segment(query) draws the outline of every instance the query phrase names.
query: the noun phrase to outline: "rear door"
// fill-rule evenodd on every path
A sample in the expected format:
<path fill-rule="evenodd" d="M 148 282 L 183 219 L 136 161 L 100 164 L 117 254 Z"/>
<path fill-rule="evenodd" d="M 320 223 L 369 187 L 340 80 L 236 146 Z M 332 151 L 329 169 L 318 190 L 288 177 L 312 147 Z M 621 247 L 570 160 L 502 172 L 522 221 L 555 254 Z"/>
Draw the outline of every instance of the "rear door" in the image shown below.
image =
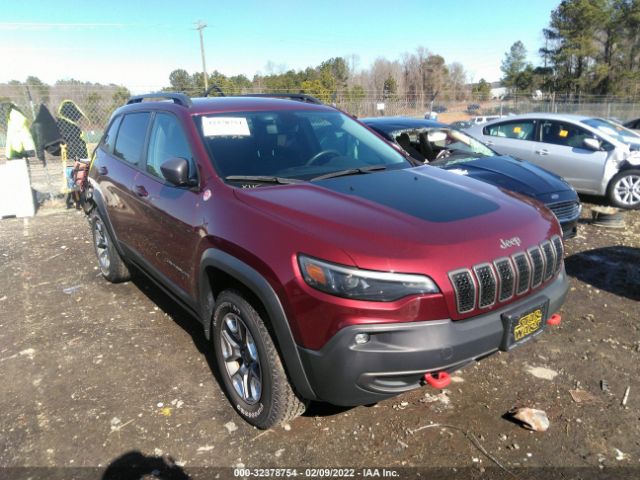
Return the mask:
<path fill-rule="evenodd" d="M 126 247 L 131 248 L 137 225 L 136 208 L 137 197 L 132 193 L 132 186 L 138 173 L 137 168 L 141 161 L 150 117 L 149 112 L 136 112 L 117 117 L 113 120 L 101 145 L 96 151 L 96 155 L 92 167 L 96 172 L 96 179 L 104 196 L 107 213 L 114 230 L 117 241 Z"/>
<path fill-rule="evenodd" d="M 156 112 L 152 121 L 145 160 L 132 188 L 138 198 L 137 209 L 138 222 L 135 237 L 135 248 L 141 253 L 147 269 L 164 281 L 170 282 L 172 287 L 178 287 L 185 295 L 190 289 L 190 282 L 193 278 L 196 261 L 197 247 L 202 219 L 199 213 L 201 198 L 199 187 L 177 187 L 167 182 L 162 174 L 161 167 L 164 162 L 172 158 L 179 157 L 188 159 L 190 175 L 195 181 L 199 178 L 196 164 L 180 121 L 175 115 L 167 112 Z"/>
<path fill-rule="evenodd" d="M 594 138 L 602 142 L 603 141 L 591 132 L 572 123 L 554 120 L 543 120 L 540 126 L 540 140 L 534 151 L 537 158 L 535 163 L 563 177 L 578 191 L 590 193 L 600 194 L 600 188 L 604 174 L 605 163 L 608 155 L 607 151 L 595 151 L 584 147 L 584 138 Z"/>
<path fill-rule="evenodd" d="M 485 143 L 502 155 L 508 155 L 535 163 L 534 147 L 536 146 L 535 137 L 538 120 L 532 119 L 526 119 L 522 120 L 513 120 L 489 124 L 483 128 L 483 135 Z"/>

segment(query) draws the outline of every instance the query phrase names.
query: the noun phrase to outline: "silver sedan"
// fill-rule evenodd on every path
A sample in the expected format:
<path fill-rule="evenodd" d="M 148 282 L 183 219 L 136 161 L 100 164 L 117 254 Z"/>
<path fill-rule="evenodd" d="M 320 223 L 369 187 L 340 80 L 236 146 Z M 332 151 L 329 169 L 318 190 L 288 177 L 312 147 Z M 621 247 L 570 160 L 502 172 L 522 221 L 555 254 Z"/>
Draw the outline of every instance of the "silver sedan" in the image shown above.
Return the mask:
<path fill-rule="evenodd" d="M 605 196 L 613 206 L 624 208 L 640 208 L 640 135 L 616 123 L 600 118 L 576 115 L 544 113 L 533 113 L 505 118 L 485 124 L 473 126 L 464 130 L 482 141 L 501 154 L 517 157 L 538 165 L 563 177 L 580 193 Z"/>

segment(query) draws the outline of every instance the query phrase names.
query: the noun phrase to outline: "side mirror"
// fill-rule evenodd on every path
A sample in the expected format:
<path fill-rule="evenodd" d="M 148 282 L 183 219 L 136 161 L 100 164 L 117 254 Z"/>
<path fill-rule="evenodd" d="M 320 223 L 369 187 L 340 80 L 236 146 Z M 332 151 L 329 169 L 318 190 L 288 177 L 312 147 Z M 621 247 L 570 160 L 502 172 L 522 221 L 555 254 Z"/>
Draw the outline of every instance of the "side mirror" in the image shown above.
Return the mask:
<path fill-rule="evenodd" d="M 193 185 L 193 181 L 189 178 L 189 162 L 185 159 L 180 157 L 176 157 L 168 160 L 163 163 L 160 168 L 165 179 L 172 184 L 178 186 L 189 186 Z"/>
<path fill-rule="evenodd" d="M 598 140 L 594 138 L 586 138 L 583 140 L 583 144 L 585 148 L 593 151 L 600 151 L 601 149 L 601 142 Z"/>

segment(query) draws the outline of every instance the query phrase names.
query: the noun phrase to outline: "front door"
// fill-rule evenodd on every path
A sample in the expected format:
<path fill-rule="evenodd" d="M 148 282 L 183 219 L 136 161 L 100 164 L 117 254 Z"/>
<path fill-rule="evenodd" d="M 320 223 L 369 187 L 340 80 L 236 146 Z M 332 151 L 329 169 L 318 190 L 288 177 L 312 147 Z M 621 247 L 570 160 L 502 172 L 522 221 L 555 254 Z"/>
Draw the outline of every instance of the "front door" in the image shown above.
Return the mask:
<path fill-rule="evenodd" d="M 571 123 L 553 120 L 546 120 L 541 123 L 540 134 L 540 140 L 534 150 L 537 157 L 535 163 L 546 169 L 559 175 L 569 182 L 575 189 L 581 192 L 599 194 L 608 153 L 604 151 L 595 151 L 584 146 L 584 138 L 597 138 L 594 134 L 585 129 Z"/>
<path fill-rule="evenodd" d="M 197 245 L 200 238 L 200 222 L 199 211 L 201 200 L 199 188 L 180 187 L 167 183 L 161 171 L 161 165 L 167 160 L 177 157 L 188 159 L 190 166 L 190 174 L 197 180 L 197 169 L 185 135 L 178 118 L 169 113 L 157 112 L 153 118 L 144 167 L 134 181 L 133 190 L 140 200 L 137 204 L 139 220 L 135 241 L 136 250 L 141 253 L 148 269 L 162 280 L 168 281 L 188 295 L 193 284 L 194 268 L 197 263 Z"/>

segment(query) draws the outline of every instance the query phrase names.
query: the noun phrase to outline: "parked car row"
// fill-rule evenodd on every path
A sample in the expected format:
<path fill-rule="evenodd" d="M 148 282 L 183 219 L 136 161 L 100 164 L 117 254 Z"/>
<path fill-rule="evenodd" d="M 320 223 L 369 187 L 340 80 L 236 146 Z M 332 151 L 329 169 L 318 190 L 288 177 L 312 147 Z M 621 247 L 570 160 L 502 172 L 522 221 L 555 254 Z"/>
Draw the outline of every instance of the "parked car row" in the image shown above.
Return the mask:
<path fill-rule="evenodd" d="M 166 92 L 133 97 L 114 113 L 93 156 L 89 173 L 88 212 L 99 269 L 112 282 L 125 281 L 134 269 L 148 276 L 198 320 L 212 345 L 223 389 L 240 417 L 260 428 L 268 428 L 301 414 L 311 399 L 342 405 L 370 404 L 428 384 L 443 389 L 449 381 L 449 373 L 500 350 L 508 351 L 534 338 L 560 319 L 557 313 L 567 296 L 568 282 L 564 267 L 563 232 L 555 215 L 536 199 L 575 202 L 574 192 L 559 178 L 522 162 L 496 156 L 494 152 L 460 132 L 436 123 L 401 126 L 385 138 L 345 113 L 309 98 L 290 99 L 248 96 L 191 99 L 183 94 Z M 439 169 L 409 155 L 403 148 L 415 148 Z M 384 134 L 386 130 L 372 121 L 368 122 Z"/>

